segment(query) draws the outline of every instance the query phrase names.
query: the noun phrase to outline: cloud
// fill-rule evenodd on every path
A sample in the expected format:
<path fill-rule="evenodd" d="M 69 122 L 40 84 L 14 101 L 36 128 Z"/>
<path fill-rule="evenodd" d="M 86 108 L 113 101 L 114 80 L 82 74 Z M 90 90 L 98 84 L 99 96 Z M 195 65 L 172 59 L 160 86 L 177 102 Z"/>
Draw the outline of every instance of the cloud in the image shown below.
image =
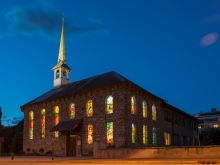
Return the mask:
<path fill-rule="evenodd" d="M 54 9 L 50 9 L 37 6 L 31 6 L 27 7 L 17 6 L 7 11 L 4 15 L 9 24 L 9 28 L 12 30 L 25 34 L 33 34 L 37 33 L 49 35 L 57 34 L 58 31 L 60 31 L 61 21 L 61 13 Z M 88 19 L 85 24 L 77 24 L 69 19 L 65 19 L 65 33 L 73 34 L 78 33 L 90 33 L 104 30 L 104 26 L 103 25 L 100 21 L 92 19 Z"/>
<path fill-rule="evenodd" d="M 210 32 L 212 33 L 209 33 L 202 37 L 200 41 L 200 45 L 207 47 L 208 46 L 212 45 L 217 42 L 217 41 L 219 37 L 218 33 L 214 32 Z"/>

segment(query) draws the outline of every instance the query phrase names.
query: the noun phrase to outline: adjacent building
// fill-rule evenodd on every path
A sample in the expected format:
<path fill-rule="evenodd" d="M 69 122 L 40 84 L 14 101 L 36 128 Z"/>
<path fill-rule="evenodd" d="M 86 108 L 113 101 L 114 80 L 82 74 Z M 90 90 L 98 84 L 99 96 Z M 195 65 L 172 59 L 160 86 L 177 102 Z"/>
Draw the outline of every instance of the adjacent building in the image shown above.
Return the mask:
<path fill-rule="evenodd" d="M 200 131 L 204 130 L 208 128 L 214 128 L 219 129 L 220 127 L 220 110 L 219 112 L 216 108 L 212 108 L 210 112 L 201 112 L 195 115 L 195 116 L 200 122 L 198 127 Z"/>
<path fill-rule="evenodd" d="M 113 71 L 95 76 L 71 83 L 69 81 L 71 68 L 66 64 L 66 59 L 64 39 L 64 22 L 63 20 L 58 61 L 57 65 L 53 68 L 54 74 L 54 88 L 22 106 L 21 109 L 24 113 L 23 147 L 24 153 L 29 153 L 48 154 L 52 152 L 56 155 L 65 156 L 92 155 L 95 144 L 101 149 L 128 147 L 134 148 L 141 147 L 150 147 L 180 145 L 198 145 L 198 122 L 196 118 L 169 104 L 159 97 L 153 94 L 134 83 L 118 73 Z"/>

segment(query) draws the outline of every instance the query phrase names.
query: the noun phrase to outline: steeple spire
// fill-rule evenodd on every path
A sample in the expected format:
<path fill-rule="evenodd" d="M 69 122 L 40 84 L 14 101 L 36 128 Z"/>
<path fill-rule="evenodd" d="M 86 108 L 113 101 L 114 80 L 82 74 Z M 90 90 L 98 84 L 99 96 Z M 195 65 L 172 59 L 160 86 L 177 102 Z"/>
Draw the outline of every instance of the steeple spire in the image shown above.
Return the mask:
<path fill-rule="evenodd" d="M 66 63 L 66 58 L 65 47 L 65 43 L 64 28 L 64 17 L 62 17 L 62 28 L 61 32 L 60 45 L 59 49 L 58 64 L 59 62 Z"/>

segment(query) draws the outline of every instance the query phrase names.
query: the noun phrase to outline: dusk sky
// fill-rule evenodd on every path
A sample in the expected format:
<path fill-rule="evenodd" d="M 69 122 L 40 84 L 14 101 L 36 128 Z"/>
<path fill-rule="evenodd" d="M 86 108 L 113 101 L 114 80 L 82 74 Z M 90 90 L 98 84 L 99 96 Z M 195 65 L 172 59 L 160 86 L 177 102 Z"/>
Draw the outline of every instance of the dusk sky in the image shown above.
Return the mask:
<path fill-rule="evenodd" d="M 173 105 L 191 114 L 203 111 L 208 111 L 213 107 L 220 109 L 220 40 L 220 0 L 114 0 L 18 0 L 10 0 L 6 1 L 0 0 L 0 56 L 1 66 L 0 105 L 3 110 L 4 119 L 23 116 L 20 106 L 40 95 L 53 87 L 53 73 L 51 69 L 57 64 L 62 14 L 65 18 L 65 29 L 67 64 L 72 68 L 71 81 L 75 81 L 113 70 L 117 72 Z"/>

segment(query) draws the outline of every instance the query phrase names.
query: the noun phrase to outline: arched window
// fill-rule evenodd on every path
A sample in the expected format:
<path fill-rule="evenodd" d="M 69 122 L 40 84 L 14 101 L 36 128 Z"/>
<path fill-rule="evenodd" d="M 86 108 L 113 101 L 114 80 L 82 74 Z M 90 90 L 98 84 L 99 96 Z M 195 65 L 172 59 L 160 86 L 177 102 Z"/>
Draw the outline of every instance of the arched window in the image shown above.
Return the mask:
<path fill-rule="evenodd" d="M 142 102 L 143 116 L 145 119 L 147 116 L 147 104 L 145 100 Z"/>
<path fill-rule="evenodd" d="M 46 115 L 46 111 L 47 110 L 43 109 L 41 111 L 41 138 L 45 138 L 45 129 Z"/>
<path fill-rule="evenodd" d="M 108 114 L 112 114 L 113 112 L 113 97 L 112 96 L 108 96 L 106 99 L 106 113 Z"/>
<path fill-rule="evenodd" d="M 157 144 L 157 140 L 156 129 L 157 128 L 153 127 L 152 134 L 152 141 L 153 145 L 156 145 Z"/>
<path fill-rule="evenodd" d="M 63 71 L 63 78 L 66 79 L 67 79 L 67 75 L 66 71 Z"/>
<path fill-rule="evenodd" d="M 107 122 L 106 125 L 106 143 L 109 144 L 113 144 L 113 122 Z"/>
<path fill-rule="evenodd" d="M 56 79 L 60 78 L 60 71 L 58 69 L 56 72 Z"/>
<path fill-rule="evenodd" d="M 33 133 L 34 125 L 34 115 L 33 111 L 30 111 L 29 114 L 29 139 L 33 140 L 33 135 L 34 137 Z"/>
<path fill-rule="evenodd" d="M 133 95 L 131 98 L 131 114 L 135 114 L 136 112 L 136 99 Z"/>
<path fill-rule="evenodd" d="M 74 119 L 75 117 L 75 104 L 73 103 L 71 103 L 69 107 L 69 113 L 70 119 Z"/>
<path fill-rule="evenodd" d="M 152 105 L 152 120 L 156 121 L 157 112 L 156 111 L 156 106 L 154 105 Z"/>
<path fill-rule="evenodd" d="M 92 117 L 93 115 L 93 101 L 92 100 L 88 100 L 86 104 L 86 111 L 87 117 Z"/>
<path fill-rule="evenodd" d="M 132 143 L 133 145 L 136 141 L 136 126 L 132 123 L 131 133 Z"/>
<path fill-rule="evenodd" d="M 59 122 L 59 106 L 55 106 L 54 109 L 54 125 L 57 125 Z M 60 132 L 56 131 L 55 130 L 54 135 L 57 139 L 59 137 L 59 133 Z"/>
<path fill-rule="evenodd" d="M 92 124 L 88 124 L 87 129 L 88 132 L 87 141 L 88 144 L 92 144 L 93 142 L 93 125 Z"/>
<path fill-rule="evenodd" d="M 148 142 L 148 132 L 147 125 L 143 125 L 143 144 L 145 144 L 145 146 Z"/>

